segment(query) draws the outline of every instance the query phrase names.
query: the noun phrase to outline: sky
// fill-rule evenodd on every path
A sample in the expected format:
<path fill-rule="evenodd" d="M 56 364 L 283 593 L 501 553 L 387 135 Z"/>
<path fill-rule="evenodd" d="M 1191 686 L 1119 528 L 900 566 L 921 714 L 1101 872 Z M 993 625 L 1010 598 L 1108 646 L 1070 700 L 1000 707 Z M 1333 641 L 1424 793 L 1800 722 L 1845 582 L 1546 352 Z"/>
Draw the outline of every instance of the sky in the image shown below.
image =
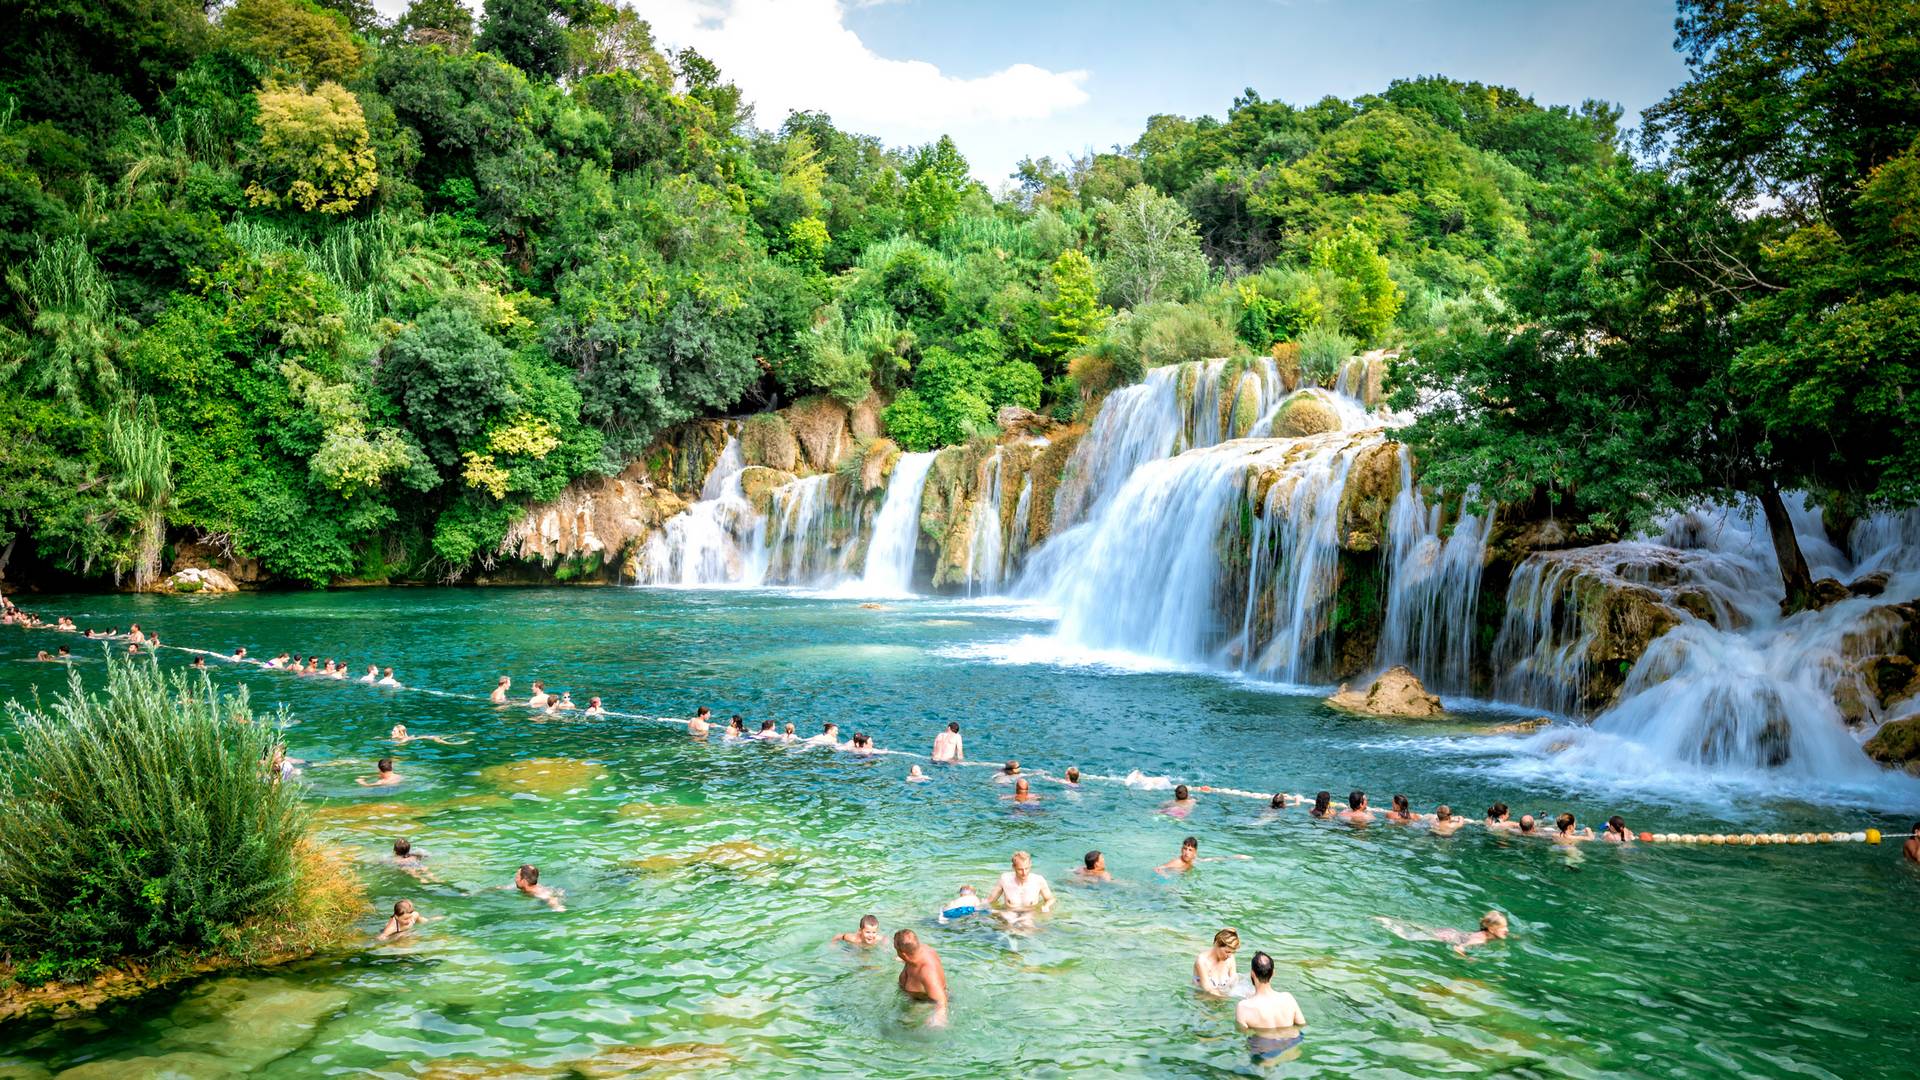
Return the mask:
<path fill-rule="evenodd" d="M 1686 67 L 1673 48 L 1674 0 L 831 0 L 631 0 L 666 47 L 694 46 L 742 89 L 761 127 L 776 127 L 791 108 L 824 111 L 840 126 L 903 147 L 951 134 L 977 178 L 998 192 L 1024 156 L 1067 158 L 1132 142 L 1153 113 L 1224 117 L 1234 97 L 1250 87 L 1264 99 L 1306 104 L 1331 94 L 1345 98 L 1384 89 L 1392 79 L 1431 73 L 1515 87 L 1542 104 L 1573 104 L 1594 97 L 1624 106 L 1627 124 L 1687 77 Z M 406 0 L 375 0 L 389 17 L 405 9 Z"/>

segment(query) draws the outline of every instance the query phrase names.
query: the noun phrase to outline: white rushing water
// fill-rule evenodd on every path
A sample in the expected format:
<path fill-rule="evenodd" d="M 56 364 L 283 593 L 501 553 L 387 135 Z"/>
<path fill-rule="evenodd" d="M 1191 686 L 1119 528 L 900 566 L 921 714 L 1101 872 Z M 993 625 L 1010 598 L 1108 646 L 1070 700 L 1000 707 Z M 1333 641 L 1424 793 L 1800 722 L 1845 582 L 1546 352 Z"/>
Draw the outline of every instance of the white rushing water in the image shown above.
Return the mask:
<path fill-rule="evenodd" d="M 859 587 L 863 593 L 874 595 L 905 595 L 911 592 L 915 559 L 920 533 L 920 508 L 927 476 L 937 455 L 933 452 L 902 454 L 894 465 L 883 503 L 875 519 Z"/>
<path fill-rule="evenodd" d="M 669 520 L 646 541 L 634 563 L 640 584 L 690 586 L 753 585 L 765 577 L 761 523 L 742 492 L 740 474 L 745 467 L 741 447 L 731 435 L 704 483 L 699 500 Z"/>
<path fill-rule="evenodd" d="M 1408 665 L 1420 675 L 1431 690 L 1469 692 L 1481 577 L 1493 518 L 1459 513 L 1450 532 L 1443 533 L 1442 505 L 1428 505 L 1413 480 L 1411 454 L 1402 446 L 1398 453 L 1400 485 L 1390 509 L 1384 551 L 1387 562 L 1387 599 L 1376 666 Z"/>
<path fill-rule="evenodd" d="M 972 507 L 973 518 L 965 566 L 965 585 L 968 595 L 989 595 L 998 592 L 1005 570 L 1007 544 L 1002 519 L 1003 486 L 1005 452 L 997 448 L 980 466 L 980 477 L 975 489 L 980 492 Z"/>

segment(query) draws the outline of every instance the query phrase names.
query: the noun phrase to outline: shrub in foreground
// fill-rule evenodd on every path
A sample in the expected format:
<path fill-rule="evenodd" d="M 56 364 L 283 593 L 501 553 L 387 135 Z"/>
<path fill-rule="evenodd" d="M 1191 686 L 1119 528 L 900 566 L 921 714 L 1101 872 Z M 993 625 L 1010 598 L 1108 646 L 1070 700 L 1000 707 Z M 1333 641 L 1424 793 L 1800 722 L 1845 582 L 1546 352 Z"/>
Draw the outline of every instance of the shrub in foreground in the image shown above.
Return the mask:
<path fill-rule="evenodd" d="M 358 913 L 358 886 L 344 866 L 309 840 L 309 818 L 293 784 L 268 782 L 265 769 L 278 739 L 277 724 L 253 722 L 245 690 L 222 694 L 204 674 L 164 676 L 153 661 L 109 657 L 105 691 L 87 694 L 76 670 L 51 705 L 7 703 L 15 740 L 0 750 L 0 946 L 20 983 L 81 976 L 118 960 L 147 960 L 218 950 L 239 956 L 311 946 Z"/>

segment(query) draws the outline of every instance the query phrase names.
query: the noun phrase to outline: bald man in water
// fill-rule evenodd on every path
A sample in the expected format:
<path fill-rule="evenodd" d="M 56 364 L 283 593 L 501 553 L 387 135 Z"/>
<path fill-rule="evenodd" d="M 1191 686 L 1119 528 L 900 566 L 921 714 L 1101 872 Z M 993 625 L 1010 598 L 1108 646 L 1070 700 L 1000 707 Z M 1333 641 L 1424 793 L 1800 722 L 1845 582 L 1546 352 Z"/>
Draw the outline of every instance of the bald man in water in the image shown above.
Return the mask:
<path fill-rule="evenodd" d="M 932 946 L 921 943 L 911 929 L 901 929 L 892 937 L 896 952 L 903 965 L 898 981 L 899 988 L 912 1000 L 931 1002 L 935 1006 L 930 1025 L 943 1027 L 947 1021 L 948 994 L 943 965 L 937 952 Z"/>

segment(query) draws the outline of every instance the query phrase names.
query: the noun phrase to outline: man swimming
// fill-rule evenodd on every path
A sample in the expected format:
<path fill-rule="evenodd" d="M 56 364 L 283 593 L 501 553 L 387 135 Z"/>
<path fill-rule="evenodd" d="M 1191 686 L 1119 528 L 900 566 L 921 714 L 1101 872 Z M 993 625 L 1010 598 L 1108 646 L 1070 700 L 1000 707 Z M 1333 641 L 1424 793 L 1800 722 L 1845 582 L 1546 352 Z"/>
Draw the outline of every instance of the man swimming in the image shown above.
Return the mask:
<path fill-rule="evenodd" d="M 455 740 L 437 735 L 411 735 L 403 724 L 395 724 L 390 733 L 390 740 L 397 744 L 404 745 L 413 741 L 427 741 L 450 746 L 466 745 L 467 740 Z"/>
<path fill-rule="evenodd" d="M 491 693 L 489 699 L 494 705 L 505 705 L 508 701 L 508 696 L 511 686 L 511 678 L 504 675 L 499 677 L 497 684 Z"/>
<path fill-rule="evenodd" d="M 395 678 L 393 668 L 385 667 L 382 676 L 378 681 L 377 685 L 388 687 L 397 688 L 403 685 Z"/>
<path fill-rule="evenodd" d="M 874 745 L 870 736 L 863 733 L 856 733 L 852 738 L 847 749 L 853 752 L 864 754 L 871 754 L 874 750 Z"/>
<path fill-rule="evenodd" d="M 794 723 L 788 721 L 784 726 L 780 741 L 786 744 L 794 743 L 798 739 Z"/>
<path fill-rule="evenodd" d="M 1252 992 L 1236 1004 L 1236 1025 L 1249 1033 L 1249 1046 L 1257 1063 L 1269 1062 L 1299 1043 L 1299 1029 L 1307 1024 L 1296 1001 L 1290 993 L 1273 990 L 1271 986 L 1275 965 L 1271 956 L 1262 951 L 1255 954 L 1250 965 Z"/>
<path fill-rule="evenodd" d="M 1111 883 L 1114 879 L 1107 869 L 1103 853 L 1097 849 L 1086 853 L 1083 859 L 1083 866 L 1074 870 L 1076 879 L 1085 883 Z"/>
<path fill-rule="evenodd" d="M 376 937 L 376 941 L 386 941 L 409 932 L 417 925 L 428 920 L 426 916 L 418 914 L 411 900 L 402 900 L 395 903 L 392 916 L 383 929 Z"/>
<path fill-rule="evenodd" d="M 362 786 L 389 786 L 402 782 L 403 777 L 395 772 L 393 758 L 381 758 L 377 763 L 377 776 L 372 779 L 361 777 L 356 778 L 356 783 Z"/>
<path fill-rule="evenodd" d="M 1012 783 L 1019 774 L 1020 768 L 1018 760 L 1010 760 L 1005 763 L 1003 769 L 996 773 L 994 779 L 996 783 Z"/>
<path fill-rule="evenodd" d="M 235 648 L 232 654 L 231 659 L 235 661 L 245 661 L 248 657 L 248 651 L 245 646 Z"/>
<path fill-rule="evenodd" d="M 696 713 L 688 722 L 689 733 L 695 737 L 702 738 L 708 736 L 710 725 L 711 708 L 702 706 L 697 709 Z"/>
<path fill-rule="evenodd" d="M 193 661 L 190 665 L 192 669 L 203 671 L 207 670 L 207 665 L 205 661 L 205 657 L 201 655 L 196 655 Z"/>
<path fill-rule="evenodd" d="M 597 696 L 592 696 L 588 706 L 581 715 L 589 717 L 597 717 L 604 716 L 606 711 L 602 704 L 601 698 Z"/>
<path fill-rule="evenodd" d="M 1451 835 L 1459 830 L 1465 824 L 1463 820 L 1454 816 L 1449 806 L 1441 805 L 1436 810 L 1430 827 L 1435 835 L 1446 836 Z"/>
<path fill-rule="evenodd" d="M 822 732 L 805 740 L 803 745 L 837 747 L 839 728 L 834 722 L 828 721 L 823 723 Z"/>
<path fill-rule="evenodd" d="M 557 711 L 574 711 L 577 707 L 571 700 L 570 691 L 564 691 L 556 699 L 549 695 L 550 710 Z"/>
<path fill-rule="evenodd" d="M 1011 870 L 1002 873 L 988 900 L 989 907 L 994 908 L 1009 925 L 1033 925 L 1033 914 L 1050 912 L 1056 900 L 1045 878 L 1031 871 L 1031 856 L 1023 850 L 1014 852 L 1011 861 Z"/>
<path fill-rule="evenodd" d="M 553 911 L 560 912 L 566 910 L 560 898 L 561 894 L 556 890 L 539 884 L 539 869 L 534 864 L 523 864 L 516 873 L 513 887 L 523 893 L 545 902 Z"/>
<path fill-rule="evenodd" d="M 1920 823 L 1915 823 L 1909 837 L 1905 842 L 1902 849 L 1903 858 L 1910 862 L 1920 863 Z"/>
<path fill-rule="evenodd" d="M 370 685 L 377 683 L 379 679 L 379 670 L 377 665 L 369 664 L 366 673 L 356 681 Z"/>
<path fill-rule="evenodd" d="M 1013 793 L 1006 797 L 1016 804 L 1035 803 L 1041 801 L 1040 797 L 1032 793 L 1029 781 L 1023 777 L 1016 780 Z"/>
<path fill-rule="evenodd" d="M 893 937 L 894 948 L 903 965 L 898 981 L 899 988 L 912 1000 L 931 1002 L 935 1006 L 930 1025 L 943 1027 L 947 1022 L 948 996 L 944 969 L 937 951 L 931 946 L 921 943 L 911 929 L 900 929 Z"/>
<path fill-rule="evenodd" d="M 1071 766 L 1066 770 L 1064 782 L 1070 786 L 1077 787 L 1080 785 L 1081 775 L 1080 771 L 1076 766 Z"/>
<path fill-rule="evenodd" d="M 1183 840 L 1179 853 L 1173 860 L 1156 867 L 1156 873 L 1184 873 L 1192 869 L 1197 861 L 1197 837 L 1189 836 Z"/>
<path fill-rule="evenodd" d="M 1362 825 L 1371 823 L 1374 819 L 1365 793 L 1356 789 L 1349 794 L 1349 808 L 1336 814 L 1337 818 L 1353 825 Z"/>
<path fill-rule="evenodd" d="M 1230 994 L 1238 976 L 1234 957 L 1240 945 L 1239 934 L 1230 927 L 1218 931 L 1214 936 L 1212 946 L 1197 955 L 1193 965 L 1193 984 L 1204 995 L 1222 997 Z"/>
<path fill-rule="evenodd" d="M 933 744 L 932 759 L 935 762 L 960 763 L 964 761 L 962 738 L 960 732 L 960 725 L 956 722 L 950 722 L 945 730 L 937 734 Z"/>
<path fill-rule="evenodd" d="M 1160 808 L 1159 812 L 1175 818 L 1184 818 L 1190 814 L 1197 801 L 1193 799 L 1187 785 L 1181 784 L 1175 787 L 1173 800 Z"/>
<path fill-rule="evenodd" d="M 1535 818 L 1530 814 L 1523 814 L 1518 824 L 1517 831 L 1522 835 L 1537 835 Z"/>
<path fill-rule="evenodd" d="M 404 836 L 394 840 L 392 860 L 393 864 L 403 872 L 424 883 L 438 883 L 439 879 L 427 869 L 424 862 L 426 854 L 412 848 L 410 840 Z"/>
<path fill-rule="evenodd" d="M 1435 941 L 1449 944 L 1458 955 L 1466 957 L 1468 948 L 1484 945 L 1490 941 L 1506 939 L 1509 932 L 1508 920 L 1504 914 L 1496 910 L 1487 912 L 1480 920 L 1478 930 L 1470 932 L 1449 928 L 1432 929 L 1405 923 L 1399 920 L 1376 916 L 1375 919 L 1405 941 Z"/>
<path fill-rule="evenodd" d="M 870 948 L 878 944 L 882 937 L 877 916 L 873 914 L 867 914 L 861 918 L 855 932 L 837 934 L 831 939 L 831 943 L 845 943 L 861 948 Z"/>
<path fill-rule="evenodd" d="M 542 681 L 536 679 L 532 684 L 530 695 L 526 703 L 527 708 L 535 710 L 544 710 L 548 703 L 548 697 Z"/>
<path fill-rule="evenodd" d="M 763 721 L 759 730 L 753 737 L 760 740 L 772 740 L 778 737 L 775 721 L 769 719 Z"/>

